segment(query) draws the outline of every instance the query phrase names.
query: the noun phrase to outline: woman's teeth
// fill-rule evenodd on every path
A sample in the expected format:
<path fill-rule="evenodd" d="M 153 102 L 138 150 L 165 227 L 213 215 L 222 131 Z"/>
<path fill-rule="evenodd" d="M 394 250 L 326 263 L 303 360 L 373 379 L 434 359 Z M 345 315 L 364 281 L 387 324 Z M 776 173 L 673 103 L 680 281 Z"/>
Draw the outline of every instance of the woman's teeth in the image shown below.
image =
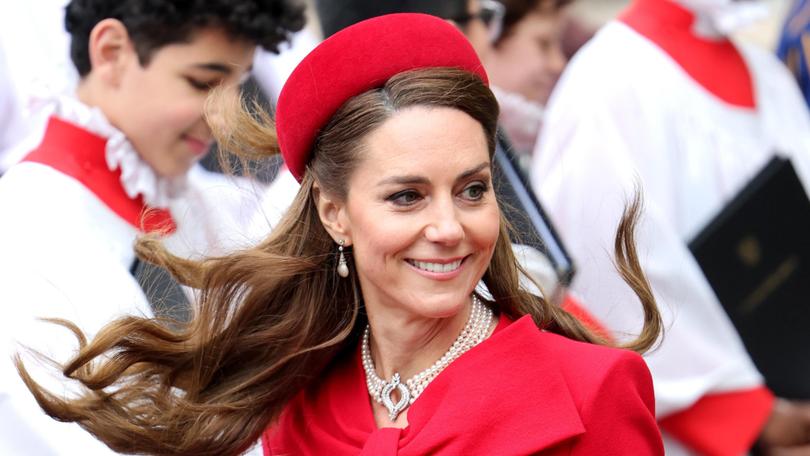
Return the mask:
<path fill-rule="evenodd" d="M 463 260 L 459 258 L 459 260 L 449 263 L 439 263 L 425 262 L 413 260 L 407 260 L 410 264 L 417 268 L 428 272 L 439 273 L 445 273 L 453 271 L 457 269 L 461 264 Z"/>

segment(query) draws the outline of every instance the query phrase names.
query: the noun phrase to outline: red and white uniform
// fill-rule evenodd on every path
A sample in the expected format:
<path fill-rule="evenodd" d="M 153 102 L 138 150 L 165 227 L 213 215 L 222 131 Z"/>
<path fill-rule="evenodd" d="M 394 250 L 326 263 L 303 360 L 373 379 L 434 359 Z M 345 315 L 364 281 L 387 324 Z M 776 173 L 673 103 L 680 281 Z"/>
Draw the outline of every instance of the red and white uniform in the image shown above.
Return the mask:
<path fill-rule="evenodd" d="M 69 319 L 90 336 L 116 317 L 127 314 L 150 315 L 151 310 L 141 288 L 129 272 L 135 257 L 132 247 L 142 228 L 177 227 L 165 240 L 172 251 L 185 256 L 216 254 L 249 241 L 244 234 L 244 225 L 256 209 L 259 194 L 248 186 L 235 185 L 232 179 L 195 168 L 182 178 L 170 182 L 157 177 L 135 152 L 122 134 L 109 125 L 100 113 L 72 100 L 62 99 L 40 145 L 0 179 L 0 301 L 3 307 L 0 332 L 0 395 L 0 455 L 96 455 L 113 453 L 75 424 L 60 423 L 45 416 L 21 382 L 8 357 L 24 344 L 64 362 L 76 351 L 77 341 L 66 329 L 35 320 L 38 316 Z M 36 379 L 53 389 L 70 391 L 71 387 L 49 377 L 54 371 L 41 369 L 28 357 L 27 367 L 32 368 Z M 145 207 L 164 207 L 141 220 Z"/>
<path fill-rule="evenodd" d="M 659 420 L 667 434 L 667 454 L 743 454 L 753 442 L 770 412 L 772 399 L 735 330 L 686 245 L 776 152 L 791 157 L 803 181 L 810 184 L 810 117 L 791 75 L 771 53 L 739 45 L 722 38 L 712 40 L 694 35 L 693 13 L 667 0 L 639 0 L 618 19 L 604 27 L 572 60 L 552 95 L 532 170 L 532 183 L 579 267 L 573 286 L 589 310 L 620 337 L 637 334 L 642 324 L 641 307 L 628 286 L 621 281 L 611 262 L 615 232 L 620 215 L 639 182 L 644 199 L 644 214 L 637 233 L 638 252 L 663 314 L 666 331 L 661 346 L 646 357 L 653 374 Z"/>

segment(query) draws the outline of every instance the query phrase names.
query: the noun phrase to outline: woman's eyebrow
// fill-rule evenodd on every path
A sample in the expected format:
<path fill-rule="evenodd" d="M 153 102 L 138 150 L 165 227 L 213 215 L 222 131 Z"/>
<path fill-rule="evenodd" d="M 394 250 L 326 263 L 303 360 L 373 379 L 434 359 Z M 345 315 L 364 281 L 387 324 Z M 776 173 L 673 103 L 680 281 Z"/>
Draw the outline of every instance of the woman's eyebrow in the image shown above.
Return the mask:
<path fill-rule="evenodd" d="M 406 185 L 423 184 L 428 184 L 429 180 L 423 176 L 413 175 L 405 175 L 403 176 L 394 176 L 386 178 L 378 182 L 376 186 L 380 186 L 392 184 Z"/>
<path fill-rule="evenodd" d="M 409 185 L 416 185 L 429 184 L 430 181 L 426 177 L 417 175 L 404 175 L 402 176 L 392 176 L 384 179 L 378 182 L 376 186 L 390 185 L 388 184 Z M 463 172 L 455 180 L 464 180 L 480 172 L 485 169 L 489 168 L 490 162 L 487 161 Z"/>
<path fill-rule="evenodd" d="M 463 180 L 468 178 L 490 167 L 490 162 L 486 161 L 462 173 L 458 176 L 456 180 Z"/>

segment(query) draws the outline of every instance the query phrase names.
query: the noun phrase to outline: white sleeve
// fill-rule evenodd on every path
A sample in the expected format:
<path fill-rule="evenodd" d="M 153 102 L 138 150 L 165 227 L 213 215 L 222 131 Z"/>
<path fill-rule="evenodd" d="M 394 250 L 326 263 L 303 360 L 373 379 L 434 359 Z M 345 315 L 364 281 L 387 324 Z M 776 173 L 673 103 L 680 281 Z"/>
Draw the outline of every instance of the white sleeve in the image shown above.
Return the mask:
<path fill-rule="evenodd" d="M 712 392 L 749 388 L 761 384 L 761 377 L 753 365 L 738 336 L 677 230 L 672 193 L 679 191 L 668 183 L 666 152 L 657 148 L 667 139 L 655 137 L 656 126 L 645 123 L 648 114 L 631 99 L 614 93 L 600 100 L 596 91 L 587 91 L 574 79 L 570 85 L 564 79 L 553 98 L 532 170 L 532 183 L 575 261 L 577 272 L 572 288 L 582 296 L 584 306 L 621 338 L 634 337 L 643 323 L 641 305 L 631 289 L 621 280 L 612 263 L 615 232 L 625 205 L 633 196 L 636 183 L 640 183 L 645 207 L 636 234 L 636 242 L 641 264 L 650 281 L 665 323 L 664 343 L 646 357 L 654 378 L 658 415 L 663 416 L 687 408 L 703 395 Z M 614 98 L 624 100 L 621 104 L 611 104 Z M 650 156 L 646 163 L 637 157 Z"/>
<path fill-rule="evenodd" d="M 68 456 L 77 454 L 99 456 L 116 454 L 76 424 L 59 422 L 46 415 L 41 409 L 18 375 L 11 359 L 12 353 L 20 353 L 24 346 L 31 347 L 60 361 L 66 361 L 78 346 L 76 339 L 66 329 L 35 319 L 41 316 L 74 318 L 64 310 L 71 308 L 70 302 L 45 277 L 35 274 L 14 274 L 14 281 L 4 281 L 0 291 L 0 300 L 4 308 L 2 321 L 0 325 L 0 358 L 0 455 Z M 36 363 L 32 357 L 23 354 L 26 366 L 35 379 L 52 391 L 69 391 L 68 385 L 58 380 L 58 374 L 52 367 Z M 0 277 L 11 277 L 10 272 L 0 267 Z"/>

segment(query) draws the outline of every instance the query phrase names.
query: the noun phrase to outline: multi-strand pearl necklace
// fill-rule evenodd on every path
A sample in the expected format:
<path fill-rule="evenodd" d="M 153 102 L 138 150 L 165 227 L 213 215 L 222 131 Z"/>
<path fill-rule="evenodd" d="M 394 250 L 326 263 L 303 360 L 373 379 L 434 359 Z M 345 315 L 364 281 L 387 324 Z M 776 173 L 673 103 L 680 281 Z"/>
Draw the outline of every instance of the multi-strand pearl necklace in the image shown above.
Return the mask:
<path fill-rule="evenodd" d="M 377 375 L 370 351 L 370 326 L 366 327 L 362 342 L 362 361 L 366 376 L 367 385 L 370 396 L 387 408 L 389 412 L 389 417 L 393 422 L 399 413 L 415 401 L 433 379 L 453 361 L 487 337 L 493 316 L 493 311 L 481 303 L 474 294 L 470 316 L 463 330 L 445 354 L 430 367 L 402 383 L 399 373 L 394 374 L 391 380 L 387 382 Z M 394 403 L 391 394 L 395 390 L 399 390 L 400 398 L 398 402 Z"/>

